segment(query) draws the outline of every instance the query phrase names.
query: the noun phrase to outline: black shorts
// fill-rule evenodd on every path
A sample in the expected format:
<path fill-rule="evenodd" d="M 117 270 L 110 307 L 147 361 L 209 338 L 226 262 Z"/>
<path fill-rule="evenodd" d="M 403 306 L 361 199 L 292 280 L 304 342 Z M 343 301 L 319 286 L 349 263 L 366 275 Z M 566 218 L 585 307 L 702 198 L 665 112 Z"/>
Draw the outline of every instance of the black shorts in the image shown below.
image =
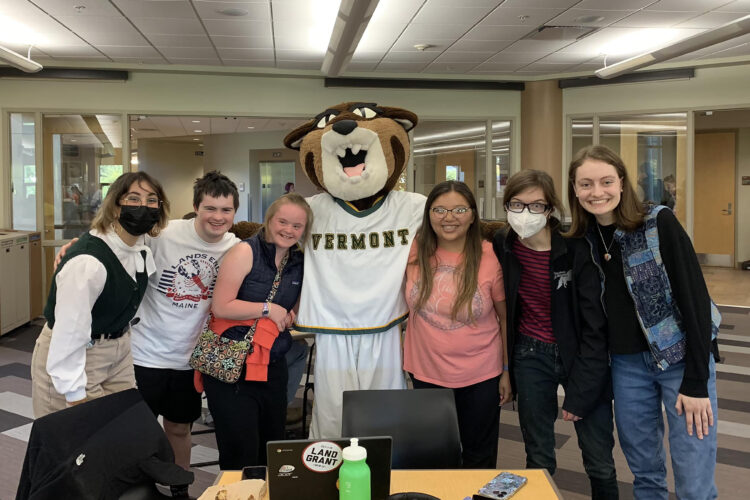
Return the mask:
<path fill-rule="evenodd" d="M 137 385 L 141 395 L 156 416 L 161 415 L 166 419 L 175 423 L 192 423 L 201 416 L 201 394 L 195 390 L 193 380 L 194 370 L 181 370 L 152 368 L 135 365 L 134 368 Z"/>

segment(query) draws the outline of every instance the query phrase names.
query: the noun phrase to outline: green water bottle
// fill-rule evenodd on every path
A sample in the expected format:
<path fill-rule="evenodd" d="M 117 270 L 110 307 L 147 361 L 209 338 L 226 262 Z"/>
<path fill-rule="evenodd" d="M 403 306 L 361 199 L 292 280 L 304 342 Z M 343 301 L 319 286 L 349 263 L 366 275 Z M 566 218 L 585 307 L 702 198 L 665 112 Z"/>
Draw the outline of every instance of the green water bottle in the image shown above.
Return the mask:
<path fill-rule="evenodd" d="M 352 438 L 349 446 L 343 449 L 343 463 L 339 470 L 339 500 L 371 500 L 371 487 L 370 470 L 366 462 L 367 453 L 366 449 L 358 445 L 358 438 Z"/>

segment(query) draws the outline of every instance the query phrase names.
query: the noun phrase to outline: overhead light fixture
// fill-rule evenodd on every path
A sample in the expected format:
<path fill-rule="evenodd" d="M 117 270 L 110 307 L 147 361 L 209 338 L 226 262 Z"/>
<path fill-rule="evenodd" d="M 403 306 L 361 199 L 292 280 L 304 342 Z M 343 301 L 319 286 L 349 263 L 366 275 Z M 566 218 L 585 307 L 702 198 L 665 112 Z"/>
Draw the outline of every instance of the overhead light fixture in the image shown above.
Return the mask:
<path fill-rule="evenodd" d="M 194 130 L 194 133 L 202 133 L 202 130 L 198 129 Z"/>
<path fill-rule="evenodd" d="M 599 77 L 605 79 L 613 78 L 640 68 L 677 57 L 745 34 L 750 33 L 750 14 L 711 30 L 695 35 L 657 50 L 632 57 L 612 65 L 599 69 L 594 73 Z"/>
<path fill-rule="evenodd" d="M 379 0 L 342 0 L 340 5 L 321 70 L 326 76 L 333 77 L 341 74 L 350 61 L 371 19 Z"/>
<path fill-rule="evenodd" d="M 192 123 L 200 123 L 200 120 L 192 120 Z"/>
<path fill-rule="evenodd" d="M 4 61 L 11 66 L 28 73 L 35 73 L 43 69 L 42 65 L 14 51 L 0 45 L 0 60 Z M 30 49 L 29 50 L 29 56 L 30 56 Z"/>

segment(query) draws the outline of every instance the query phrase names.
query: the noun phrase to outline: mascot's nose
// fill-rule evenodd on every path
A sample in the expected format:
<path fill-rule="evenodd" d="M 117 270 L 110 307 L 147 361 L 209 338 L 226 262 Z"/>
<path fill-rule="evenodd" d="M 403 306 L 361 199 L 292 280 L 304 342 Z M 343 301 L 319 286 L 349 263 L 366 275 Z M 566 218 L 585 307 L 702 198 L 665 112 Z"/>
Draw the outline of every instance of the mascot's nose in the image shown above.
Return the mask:
<path fill-rule="evenodd" d="M 357 122 L 353 120 L 342 120 L 335 123 L 332 128 L 336 132 L 342 135 L 347 135 L 357 128 Z"/>

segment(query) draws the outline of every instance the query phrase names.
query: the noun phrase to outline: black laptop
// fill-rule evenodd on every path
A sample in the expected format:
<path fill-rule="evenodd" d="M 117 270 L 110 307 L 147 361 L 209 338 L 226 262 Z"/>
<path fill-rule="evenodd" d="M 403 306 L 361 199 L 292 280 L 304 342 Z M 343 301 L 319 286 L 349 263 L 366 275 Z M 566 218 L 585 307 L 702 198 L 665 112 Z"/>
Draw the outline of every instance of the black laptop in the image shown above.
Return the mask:
<path fill-rule="evenodd" d="M 341 451 L 351 443 L 348 438 L 327 440 L 304 440 L 270 441 L 267 444 L 269 496 L 271 500 L 298 500 L 302 498 L 321 500 L 335 500 L 339 498 L 337 484 L 339 468 L 343 460 Z M 367 461 L 371 474 L 371 500 L 384 500 L 390 495 L 390 484 L 392 437 L 364 437 L 359 439 L 359 444 L 367 450 Z"/>

